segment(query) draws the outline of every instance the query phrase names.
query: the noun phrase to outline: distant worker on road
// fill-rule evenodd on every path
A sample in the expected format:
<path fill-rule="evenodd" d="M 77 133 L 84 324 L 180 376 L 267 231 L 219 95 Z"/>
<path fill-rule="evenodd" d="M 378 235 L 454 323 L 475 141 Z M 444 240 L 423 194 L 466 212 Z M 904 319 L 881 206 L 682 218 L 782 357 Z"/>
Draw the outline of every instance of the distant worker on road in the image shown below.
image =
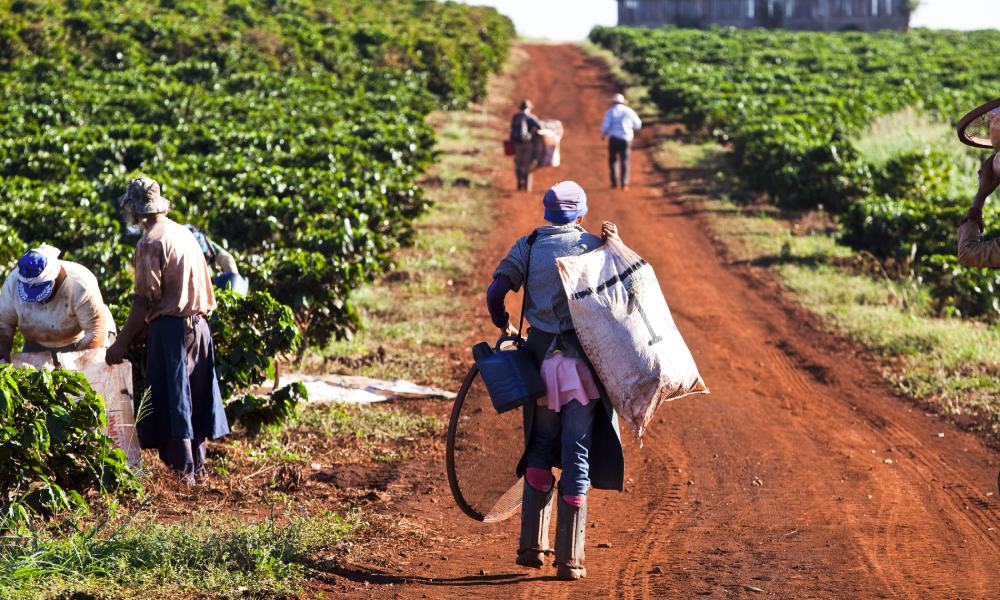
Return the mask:
<path fill-rule="evenodd" d="M 207 264 L 197 241 L 188 229 L 166 217 L 170 203 L 161 196 L 159 184 L 148 177 L 131 180 L 119 203 L 129 223 L 140 225 L 144 233 L 137 245 L 134 260 L 135 294 L 129 315 L 116 341 L 107 351 L 107 364 L 120 364 L 132 342 L 144 329 L 147 333 L 146 378 L 151 394 L 151 412 L 138 422 L 140 447 L 158 449 L 161 460 L 176 473 L 182 483 L 192 485 L 205 470 L 205 441 L 225 436 L 229 431 L 215 370 L 214 347 L 207 319 L 216 306 Z"/>
<path fill-rule="evenodd" d="M 622 190 L 627 190 L 629 185 L 629 164 L 631 149 L 631 144 L 637 130 L 641 128 L 642 123 L 635 111 L 628 106 L 625 97 L 619 93 L 612 98 L 612 106 L 605 114 L 601 129 L 601 140 L 608 139 L 609 167 L 610 171 L 611 187 L 615 188 L 620 186 Z"/>
<path fill-rule="evenodd" d="M 530 100 L 526 99 L 520 103 L 519 111 L 512 117 L 510 127 L 510 141 L 513 146 L 514 154 L 515 171 L 518 191 L 531 191 L 532 177 L 532 168 L 536 158 L 536 139 L 538 132 L 542 127 L 540 120 L 532 113 L 533 104 Z"/>
<path fill-rule="evenodd" d="M 240 294 L 247 294 L 249 281 L 243 276 L 239 272 L 235 258 L 224 248 L 210 239 L 207 235 L 194 225 L 189 224 L 185 225 L 195 237 L 208 264 L 217 273 L 212 278 L 213 285 L 221 289 L 232 289 Z"/>
<path fill-rule="evenodd" d="M 85 267 L 76 263 L 59 259 L 60 250 L 46 243 L 26 253 L 18 260 L 17 268 L 9 274 L 0 293 L 0 362 L 9 362 L 15 333 L 18 329 L 25 338 L 23 352 L 66 352 L 107 347 L 116 330 L 112 314 L 104 302 L 95 276 Z"/>

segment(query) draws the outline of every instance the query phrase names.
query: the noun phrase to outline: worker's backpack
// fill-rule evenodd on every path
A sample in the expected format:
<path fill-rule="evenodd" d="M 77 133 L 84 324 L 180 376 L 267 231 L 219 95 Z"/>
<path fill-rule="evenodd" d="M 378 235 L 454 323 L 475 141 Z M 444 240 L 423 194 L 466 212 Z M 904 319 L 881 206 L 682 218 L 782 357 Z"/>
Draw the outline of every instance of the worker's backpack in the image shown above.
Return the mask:
<path fill-rule="evenodd" d="M 513 118 L 511 124 L 510 140 L 515 143 L 522 142 L 528 142 L 532 140 L 532 135 L 529 124 L 529 120 L 524 113 L 518 113 Z"/>

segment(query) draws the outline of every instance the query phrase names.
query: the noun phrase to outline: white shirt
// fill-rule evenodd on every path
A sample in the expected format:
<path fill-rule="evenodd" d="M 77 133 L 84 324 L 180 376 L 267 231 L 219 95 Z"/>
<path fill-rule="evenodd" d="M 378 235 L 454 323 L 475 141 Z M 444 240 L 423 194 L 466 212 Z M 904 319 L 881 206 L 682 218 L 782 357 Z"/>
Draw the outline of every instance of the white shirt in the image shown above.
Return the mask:
<path fill-rule="evenodd" d="M 47 303 L 34 303 L 21 301 L 17 289 L 18 282 L 16 268 L 9 274 L 0 292 L 0 338 L 12 339 L 16 330 L 20 329 L 25 339 L 50 348 L 59 348 L 75 344 L 79 347 L 86 347 L 97 337 L 106 345 L 107 333 L 117 331 L 111 312 L 103 301 L 96 277 L 86 268 L 76 263 L 59 260 L 67 275 L 61 286 Z"/>
<path fill-rule="evenodd" d="M 635 111 L 623 104 L 615 104 L 606 113 L 603 120 L 601 132 L 602 137 L 611 137 L 629 141 L 633 140 L 634 136 L 634 130 L 640 129 L 642 125 L 641 121 Z"/>

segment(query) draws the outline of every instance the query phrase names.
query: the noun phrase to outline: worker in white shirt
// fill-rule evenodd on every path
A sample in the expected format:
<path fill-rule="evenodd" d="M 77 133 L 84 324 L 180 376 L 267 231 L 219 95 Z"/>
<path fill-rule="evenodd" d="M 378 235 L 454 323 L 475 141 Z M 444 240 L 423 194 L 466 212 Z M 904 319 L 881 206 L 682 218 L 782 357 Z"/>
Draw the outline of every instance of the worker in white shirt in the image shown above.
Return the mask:
<path fill-rule="evenodd" d="M 116 332 L 116 327 L 111 313 L 103 300 L 96 277 L 85 267 L 76 263 L 59 259 L 60 251 L 54 247 L 43 244 L 24 254 L 19 260 L 16 268 L 7 277 L 0 292 L 0 362 L 10 362 L 15 334 L 19 330 L 24 338 L 23 352 L 66 352 L 107 347 Z"/>
<path fill-rule="evenodd" d="M 609 164 L 612 189 L 620 186 L 624 191 L 629 187 L 629 162 L 631 147 L 631 143 L 634 138 L 634 131 L 640 129 L 642 125 L 641 121 L 635 111 L 628 106 L 623 95 L 619 93 L 614 96 L 612 100 L 613 104 L 606 113 L 603 120 L 601 131 L 601 140 L 608 139 Z"/>

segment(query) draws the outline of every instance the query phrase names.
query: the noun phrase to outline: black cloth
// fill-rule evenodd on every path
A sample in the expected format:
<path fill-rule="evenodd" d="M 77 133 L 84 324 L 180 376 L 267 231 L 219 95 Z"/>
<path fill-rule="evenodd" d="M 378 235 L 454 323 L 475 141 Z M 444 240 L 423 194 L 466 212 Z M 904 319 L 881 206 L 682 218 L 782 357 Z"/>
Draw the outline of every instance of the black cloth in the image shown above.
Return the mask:
<path fill-rule="evenodd" d="M 608 143 L 609 165 L 611 183 L 612 187 L 623 186 L 629 185 L 629 164 L 631 149 L 631 142 L 615 137 L 610 137 Z"/>
<path fill-rule="evenodd" d="M 624 457 L 617 417 L 604 387 L 589 361 L 586 361 L 601 394 L 602 409 L 595 412 L 592 435 L 593 439 L 589 454 L 591 487 L 599 489 L 623 491 L 624 478 Z M 556 334 L 544 332 L 535 328 L 530 328 L 528 335 L 526 346 L 533 354 L 539 367 Z M 525 455 L 530 443 L 534 417 L 537 406 L 536 402 L 528 402 L 523 409 L 525 450 L 518 464 L 516 472 L 519 477 L 524 475 L 526 468 L 526 459 Z M 561 334 L 562 344 L 573 349 L 579 357 L 587 357 L 574 331 L 568 331 Z"/>
<path fill-rule="evenodd" d="M 141 448 L 158 448 L 167 463 L 176 462 L 177 442 L 193 439 L 196 452 L 201 440 L 218 438 L 230 433 L 223 406 L 214 363 L 214 349 L 207 321 L 201 317 L 184 318 L 171 316 L 161 316 L 148 324 L 146 367 L 146 377 L 151 393 L 151 411 L 139 420 L 137 425 Z M 191 444 L 187 444 L 186 460 L 191 454 Z"/>

